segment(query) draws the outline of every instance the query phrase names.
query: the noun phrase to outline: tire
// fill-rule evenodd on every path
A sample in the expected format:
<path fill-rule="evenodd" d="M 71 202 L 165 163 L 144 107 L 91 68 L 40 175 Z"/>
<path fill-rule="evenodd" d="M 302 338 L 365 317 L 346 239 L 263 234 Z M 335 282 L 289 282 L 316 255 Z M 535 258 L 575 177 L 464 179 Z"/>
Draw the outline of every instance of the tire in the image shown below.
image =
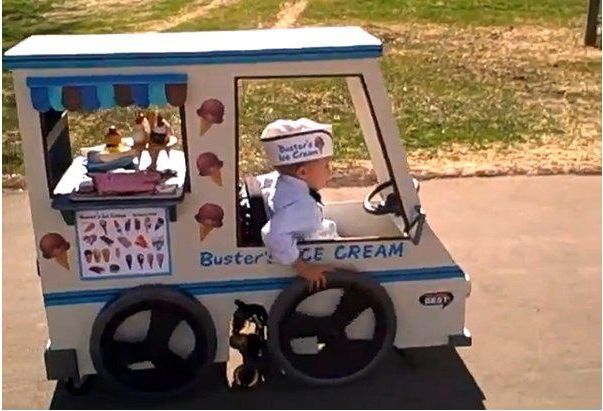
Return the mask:
<path fill-rule="evenodd" d="M 297 279 L 278 296 L 271 308 L 268 319 L 268 349 L 274 363 L 287 375 L 306 384 L 322 386 L 332 386 L 348 383 L 363 377 L 376 368 L 392 346 L 396 335 L 397 321 L 393 304 L 385 289 L 369 276 L 361 273 L 342 271 L 327 273 L 327 289 L 341 288 L 345 291 L 336 309 L 329 317 L 315 317 L 300 313 L 295 310 L 301 301 L 313 294 L 309 290 L 308 284 L 305 280 Z M 286 325 L 291 322 L 301 325 L 300 330 L 312 332 L 314 328 L 296 321 L 308 317 L 312 319 L 311 324 L 316 324 L 318 338 L 333 341 L 361 341 L 348 339 L 345 333 L 345 325 L 338 320 L 346 317 L 346 308 L 354 320 L 365 309 L 360 309 L 367 303 L 375 315 L 375 326 L 373 339 L 368 346 L 375 345 L 362 361 L 358 356 L 358 370 L 346 364 L 344 368 L 353 368 L 345 371 L 334 370 L 320 370 L 320 365 L 313 364 L 321 361 L 318 357 L 322 352 L 316 355 L 316 360 L 309 360 L 310 367 L 301 367 L 306 357 L 290 352 L 290 345 L 285 334 Z M 354 299 L 362 302 L 354 309 Z M 344 304 L 344 299 L 348 293 L 355 298 L 348 297 Z M 303 361 L 293 361 L 297 358 L 304 358 Z M 344 350 L 338 355 L 344 356 Z M 322 358 L 328 358 L 328 353 Z M 335 348 L 329 352 L 336 352 Z"/>
<path fill-rule="evenodd" d="M 93 385 L 94 381 L 94 375 L 88 375 L 83 377 L 78 381 L 72 378 L 69 379 L 64 382 L 64 387 L 67 392 L 73 396 L 82 396 L 87 394 L 91 389 Z"/>
<path fill-rule="evenodd" d="M 203 376 L 202 371 L 214 362 L 216 349 L 216 332 L 210 314 L 202 304 L 192 297 L 174 288 L 162 285 L 143 285 L 126 291 L 114 301 L 103 308 L 94 322 L 90 342 L 90 354 L 98 374 L 117 387 L 134 393 L 174 395 L 183 392 L 196 385 Z M 137 313 L 151 310 L 151 319 L 143 340 L 136 342 L 121 341 L 113 339 L 116 330 L 126 319 Z M 168 346 L 169 340 L 175 329 L 183 320 L 193 332 L 194 344 L 193 350 L 184 358 L 171 351 Z M 149 370 L 134 370 L 130 368 L 131 363 L 150 361 L 154 366 Z"/>

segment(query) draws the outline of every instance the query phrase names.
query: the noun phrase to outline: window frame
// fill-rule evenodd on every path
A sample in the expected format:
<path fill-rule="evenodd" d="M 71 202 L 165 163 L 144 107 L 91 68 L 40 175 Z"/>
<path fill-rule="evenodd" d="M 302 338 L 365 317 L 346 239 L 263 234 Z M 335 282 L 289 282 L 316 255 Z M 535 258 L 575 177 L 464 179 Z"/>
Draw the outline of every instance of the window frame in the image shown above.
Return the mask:
<path fill-rule="evenodd" d="M 375 111 L 363 73 L 344 73 L 342 74 L 306 74 L 284 75 L 270 75 L 264 76 L 244 75 L 234 76 L 234 95 L 235 105 L 234 109 L 235 129 L 235 168 L 234 179 L 236 218 L 236 235 L 237 247 L 241 248 L 260 247 L 265 247 L 265 245 L 253 245 L 243 244 L 240 237 L 241 229 L 240 224 L 239 187 L 240 179 L 239 165 L 240 153 L 239 149 L 240 143 L 239 98 L 240 94 L 239 89 L 241 80 L 262 80 L 305 79 L 322 78 L 343 79 L 356 78 L 360 80 L 364 98 L 369 109 L 372 122 L 389 178 L 392 183 L 392 189 L 402 205 L 402 200 L 395 177 L 391 163 Z M 409 232 L 410 226 L 404 211 L 398 217 L 403 219 L 405 230 L 400 230 L 400 235 L 383 237 L 375 236 L 351 237 L 332 239 L 302 240 L 296 244 L 300 245 L 333 244 L 372 241 L 372 242 L 403 241 L 412 241 Z M 354 103 L 352 103 L 356 117 L 359 121 Z M 346 89 L 351 93 L 349 85 L 346 80 Z M 366 145 L 366 136 L 362 133 L 363 138 Z"/>
<path fill-rule="evenodd" d="M 71 138 L 69 132 L 69 110 L 58 111 L 52 110 L 44 112 L 39 112 L 40 126 L 40 131 L 44 160 L 44 165 L 46 172 L 47 187 L 49 192 L 49 197 L 52 199 L 63 194 L 55 194 L 54 191 L 59 182 L 73 162 L 73 156 L 71 152 Z M 50 152 L 60 138 L 65 138 L 62 133 L 66 133 L 66 138 L 69 149 L 69 164 L 62 172 L 60 177 L 55 181 L 54 173 L 58 166 L 51 163 Z M 188 155 L 188 144 L 185 105 L 178 106 L 180 121 L 180 125 L 182 148 L 185 155 L 185 161 L 186 173 L 183 186 L 183 193 L 191 193 L 189 160 Z M 65 123 L 64 127 L 59 130 L 55 128 L 63 121 Z M 53 118 L 56 113 L 61 113 L 55 121 Z M 111 200 L 114 201 L 129 201 L 127 200 Z M 141 111 L 148 109 L 140 107 Z M 51 137 L 53 141 L 49 144 Z M 57 135 L 53 138 L 56 133 Z"/>

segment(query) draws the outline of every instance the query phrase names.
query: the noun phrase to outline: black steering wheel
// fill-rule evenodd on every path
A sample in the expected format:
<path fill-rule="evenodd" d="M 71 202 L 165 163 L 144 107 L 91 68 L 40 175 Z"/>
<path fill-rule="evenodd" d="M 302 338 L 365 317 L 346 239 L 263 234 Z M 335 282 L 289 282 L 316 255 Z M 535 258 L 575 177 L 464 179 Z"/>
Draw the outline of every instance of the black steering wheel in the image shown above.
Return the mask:
<path fill-rule="evenodd" d="M 393 181 L 389 180 L 377 185 L 364 199 L 363 207 L 366 212 L 370 214 L 377 215 L 394 214 L 398 215 L 402 214 L 402 205 L 397 195 L 393 192 L 387 195 L 384 201 L 383 200 L 377 203 L 373 203 L 373 198 L 387 188 L 393 186 Z"/>

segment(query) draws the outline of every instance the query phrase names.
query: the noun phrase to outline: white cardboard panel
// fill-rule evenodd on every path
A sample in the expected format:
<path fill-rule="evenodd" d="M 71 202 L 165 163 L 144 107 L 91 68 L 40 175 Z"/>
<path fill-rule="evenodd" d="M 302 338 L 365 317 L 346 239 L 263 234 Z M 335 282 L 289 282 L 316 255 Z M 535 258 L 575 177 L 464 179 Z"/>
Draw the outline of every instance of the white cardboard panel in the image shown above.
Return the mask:
<path fill-rule="evenodd" d="M 291 50 L 291 53 L 308 48 L 345 48 L 359 46 L 379 46 L 381 41 L 359 27 L 314 27 L 314 28 L 220 31 L 157 33 L 151 32 L 142 33 L 114 34 L 48 35 L 37 35 L 29 37 L 6 52 L 6 56 L 50 56 L 63 55 L 68 56 L 103 55 L 110 57 L 115 54 L 129 54 L 148 53 L 159 54 L 182 53 L 203 53 L 220 52 L 226 54 L 247 51 Z"/>
<path fill-rule="evenodd" d="M 419 202 L 407 169 L 404 149 L 399 145 L 398 134 L 376 61 L 367 59 L 331 61 L 283 63 L 241 64 L 214 66 L 184 66 L 106 69 L 46 70 L 18 70 L 13 74 L 36 243 L 47 233 L 58 233 L 72 246 L 69 251 L 70 270 L 65 268 L 52 259 L 47 259 L 38 251 L 44 293 L 131 287 L 149 282 L 170 284 L 293 276 L 292 268 L 269 264 L 260 258 L 254 264 L 202 265 L 202 253 L 220 256 L 239 253 L 256 256 L 267 252 L 264 247 L 238 247 L 236 242 L 235 109 L 235 77 L 245 76 L 338 75 L 365 75 L 382 132 L 399 188 L 409 212 Z M 191 189 L 177 209 L 178 220 L 168 224 L 171 243 L 172 276 L 145 278 L 110 278 L 100 281 L 81 281 L 77 252 L 76 227 L 66 225 L 58 211 L 51 208 L 43 160 L 38 112 L 33 109 L 25 82 L 27 75 L 128 74 L 178 72 L 188 73 L 188 97 L 185 107 Z M 450 280 L 404 281 L 385 285 L 395 303 L 399 322 L 397 346 L 437 345 L 446 342 L 448 334 L 461 334 L 464 321 L 464 300 L 469 284 L 463 279 Z M 313 258 L 320 254 L 320 261 L 352 266 L 360 271 L 394 270 L 455 265 L 452 258 L 426 223 L 420 244 L 416 246 L 408 241 L 359 241 L 345 244 L 331 243 L 303 246 L 306 254 Z M 88 347 L 91 326 L 103 303 L 47 307 L 49 330 L 53 348 L 76 348 L 82 373 L 94 372 L 89 358 Z M 210 311 L 218 331 L 218 361 L 227 357 L 228 322 L 234 310 L 234 298 L 264 304 L 268 309 L 279 291 L 211 295 L 200 298 Z M 376 134 L 369 121 L 368 108 L 357 95 L 354 100 L 379 179 L 385 178 L 386 164 L 380 160 L 380 146 L 376 141 Z M 199 135 L 199 118 L 195 111 L 208 98 L 217 98 L 225 105 L 224 122 L 212 126 L 203 136 Z M 194 217 L 205 203 L 215 203 L 222 208 L 224 215 L 222 226 L 213 230 L 200 242 L 200 226 Z M 207 177 L 199 176 L 195 167 L 196 156 L 205 152 L 213 152 L 224 162 L 221 187 Z M 447 290 L 455 293 L 455 301 L 444 309 L 419 305 L 418 300 L 422 293 Z M 403 246 L 403 253 L 367 258 L 380 245 L 396 248 L 400 242 Z M 353 247 L 371 252 L 352 253 Z"/>

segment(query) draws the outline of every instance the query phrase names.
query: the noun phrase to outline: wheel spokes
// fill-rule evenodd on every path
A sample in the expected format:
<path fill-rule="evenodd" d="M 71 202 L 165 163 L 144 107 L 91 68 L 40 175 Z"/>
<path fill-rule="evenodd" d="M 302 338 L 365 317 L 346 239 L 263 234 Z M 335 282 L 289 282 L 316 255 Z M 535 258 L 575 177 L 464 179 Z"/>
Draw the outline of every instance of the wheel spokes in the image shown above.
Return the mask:
<path fill-rule="evenodd" d="M 111 348 L 116 355 L 124 359 L 126 364 L 131 364 L 145 361 L 149 359 L 147 350 L 145 342 L 131 342 L 116 340 L 112 340 L 111 344 Z"/>
<path fill-rule="evenodd" d="M 284 338 L 288 340 L 299 338 L 317 336 L 323 334 L 328 324 L 330 317 L 327 316 L 323 317 L 315 316 L 295 311 L 287 318 L 286 318 L 284 323 L 281 327 L 281 332 Z"/>
<path fill-rule="evenodd" d="M 146 343 L 151 347 L 163 347 L 167 349 L 169 340 L 175 329 L 182 320 L 182 318 L 176 313 L 169 310 L 162 309 L 161 307 L 151 309 L 151 317 L 148 332 L 147 330 Z"/>
<path fill-rule="evenodd" d="M 351 339 L 344 337 L 340 337 L 329 342 L 325 346 L 317 355 L 330 356 L 335 356 L 350 359 L 350 357 L 363 357 L 366 353 L 373 354 L 370 352 L 377 348 L 374 343 L 374 340 L 364 339 Z"/>
<path fill-rule="evenodd" d="M 332 341 L 325 346 L 317 355 L 317 362 L 324 362 L 330 366 L 333 370 L 341 375 L 352 373 L 365 367 L 374 356 L 376 352 L 372 344 L 372 340 L 353 340 L 343 337 Z"/>
<path fill-rule="evenodd" d="M 157 369 L 161 372 L 178 373 L 182 373 L 187 372 L 189 368 L 186 359 L 185 359 L 174 353 L 170 349 L 166 349 L 159 352 L 155 353 L 151 359 L 151 361 L 156 369 Z"/>
<path fill-rule="evenodd" d="M 354 288 L 345 288 L 336 309 L 331 315 L 331 327 L 336 330 L 342 331 L 357 318 L 364 311 L 369 307 L 366 296 Z"/>
<path fill-rule="evenodd" d="M 340 337 L 332 340 L 324 345 L 324 346 L 317 354 L 299 354 L 293 353 L 290 358 L 297 369 L 301 369 L 317 378 L 338 378 L 355 373 L 367 366 L 374 357 L 376 351 L 370 347 L 371 340 L 351 340 L 344 337 Z"/>

